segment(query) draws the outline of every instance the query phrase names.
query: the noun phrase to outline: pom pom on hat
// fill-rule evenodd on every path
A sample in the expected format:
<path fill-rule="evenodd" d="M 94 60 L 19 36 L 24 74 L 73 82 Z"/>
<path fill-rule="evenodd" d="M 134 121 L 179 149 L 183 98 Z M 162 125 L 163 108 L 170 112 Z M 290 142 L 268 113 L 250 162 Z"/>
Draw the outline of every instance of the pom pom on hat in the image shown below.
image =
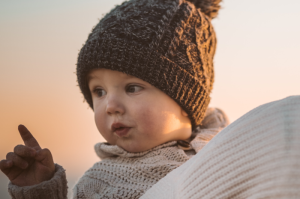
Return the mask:
<path fill-rule="evenodd" d="M 206 14 L 206 15 L 212 19 L 216 17 L 221 6 L 218 4 L 223 0 L 186 0 L 194 4 L 196 8 L 200 8 L 202 13 Z"/>

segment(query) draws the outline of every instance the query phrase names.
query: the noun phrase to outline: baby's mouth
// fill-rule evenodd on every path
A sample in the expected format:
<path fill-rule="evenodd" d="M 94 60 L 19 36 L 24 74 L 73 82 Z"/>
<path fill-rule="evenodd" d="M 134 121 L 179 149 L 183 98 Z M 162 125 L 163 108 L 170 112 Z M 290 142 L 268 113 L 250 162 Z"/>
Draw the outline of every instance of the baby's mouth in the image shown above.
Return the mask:
<path fill-rule="evenodd" d="M 124 137 L 128 135 L 129 131 L 131 128 L 129 127 L 119 127 L 121 128 L 116 128 L 114 132 L 118 137 Z"/>
<path fill-rule="evenodd" d="M 113 123 L 111 126 L 112 132 L 116 134 L 119 137 L 123 137 L 127 136 L 128 133 L 131 128 L 132 127 L 129 127 L 121 123 L 115 122 L 117 123 Z"/>

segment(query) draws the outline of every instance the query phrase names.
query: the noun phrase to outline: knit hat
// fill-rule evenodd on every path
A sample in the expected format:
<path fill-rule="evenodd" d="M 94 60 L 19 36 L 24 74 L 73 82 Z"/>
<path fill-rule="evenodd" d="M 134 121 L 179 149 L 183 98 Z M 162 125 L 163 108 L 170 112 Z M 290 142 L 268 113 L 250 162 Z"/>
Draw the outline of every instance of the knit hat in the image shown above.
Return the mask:
<path fill-rule="evenodd" d="M 119 71 L 139 78 L 149 83 L 164 92 L 179 104 L 188 115 L 191 121 L 193 130 L 203 119 L 210 100 L 210 94 L 214 80 L 213 58 L 216 46 L 216 37 L 210 20 L 215 17 L 220 7 L 220 0 L 131 0 L 124 2 L 113 9 L 100 20 L 98 24 L 94 27 L 85 44 L 79 53 L 77 65 L 77 80 L 82 93 L 89 106 L 93 109 L 93 104 L 91 94 L 88 87 L 87 76 L 93 69 L 104 68 Z"/>

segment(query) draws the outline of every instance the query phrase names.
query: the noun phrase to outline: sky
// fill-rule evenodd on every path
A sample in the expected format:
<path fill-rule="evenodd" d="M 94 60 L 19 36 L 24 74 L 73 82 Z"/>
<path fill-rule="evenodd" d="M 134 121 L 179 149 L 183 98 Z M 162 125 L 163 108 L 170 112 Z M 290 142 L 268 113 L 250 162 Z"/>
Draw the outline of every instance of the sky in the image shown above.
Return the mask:
<path fill-rule="evenodd" d="M 78 178 L 99 159 L 94 152 L 93 146 L 98 142 L 104 141 L 94 123 L 93 112 L 84 101 L 77 84 L 75 71 L 78 53 L 91 30 L 98 22 L 100 18 L 122 0 L 99 1 L 91 0 L 39 1 L 35 0 L 21 1 L 2 1 L 0 3 L 0 120 L 0 160 L 18 144 L 23 144 L 17 130 L 19 123 L 27 126 L 43 148 L 50 148 L 55 162 L 63 166 L 66 170 L 69 183 L 69 187 L 73 187 Z M 214 61 L 215 69 L 215 82 L 210 106 L 220 108 L 225 111 L 232 122 L 252 109 L 262 104 L 289 96 L 300 94 L 300 63 L 299 59 L 300 45 L 300 27 L 299 23 L 300 15 L 299 11 L 300 1 L 296 0 L 281 1 L 277 0 L 226 0 L 221 3 L 222 7 L 217 18 L 212 21 L 217 35 L 218 44 Z M 0 198 L 8 198 L 7 189 L 8 179 L 0 172 Z"/>

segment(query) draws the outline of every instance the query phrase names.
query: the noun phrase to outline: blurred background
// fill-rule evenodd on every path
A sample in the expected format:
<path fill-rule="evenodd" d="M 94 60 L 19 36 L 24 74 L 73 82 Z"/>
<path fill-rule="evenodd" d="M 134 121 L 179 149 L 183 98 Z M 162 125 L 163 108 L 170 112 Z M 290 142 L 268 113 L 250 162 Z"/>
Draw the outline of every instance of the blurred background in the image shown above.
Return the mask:
<path fill-rule="evenodd" d="M 40 1 L 36 0 L 20 1 L 10 1 L 0 0 L 0 7 L 0 149 L 0 160 L 5 158 L 7 152 L 11 152 L 16 144 L 23 144 L 16 127 L 20 124 L 24 124 L 33 134 L 43 148 L 49 148 L 52 152 L 55 162 L 63 165 L 66 170 L 70 188 L 71 189 L 82 174 L 98 160 L 93 148 L 94 144 L 104 141 L 94 125 L 93 112 L 84 101 L 77 85 L 75 72 L 77 56 L 93 26 L 97 24 L 102 15 L 110 11 L 116 4 L 120 4 L 123 0 L 88 0 Z M 215 59 L 215 82 L 210 106 L 222 108 L 227 114 L 232 122 L 250 110 L 262 104 L 287 97 L 300 94 L 300 61 L 299 57 L 300 47 L 300 14 L 299 10 L 300 1 L 296 0 L 281 1 L 277 0 L 224 0 L 218 17 L 213 22 L 217 35 L 218 43 Z M 8 181 L 5 175 L 0 171 L 0 199 L 9 198 L 7 187 Z"/>

